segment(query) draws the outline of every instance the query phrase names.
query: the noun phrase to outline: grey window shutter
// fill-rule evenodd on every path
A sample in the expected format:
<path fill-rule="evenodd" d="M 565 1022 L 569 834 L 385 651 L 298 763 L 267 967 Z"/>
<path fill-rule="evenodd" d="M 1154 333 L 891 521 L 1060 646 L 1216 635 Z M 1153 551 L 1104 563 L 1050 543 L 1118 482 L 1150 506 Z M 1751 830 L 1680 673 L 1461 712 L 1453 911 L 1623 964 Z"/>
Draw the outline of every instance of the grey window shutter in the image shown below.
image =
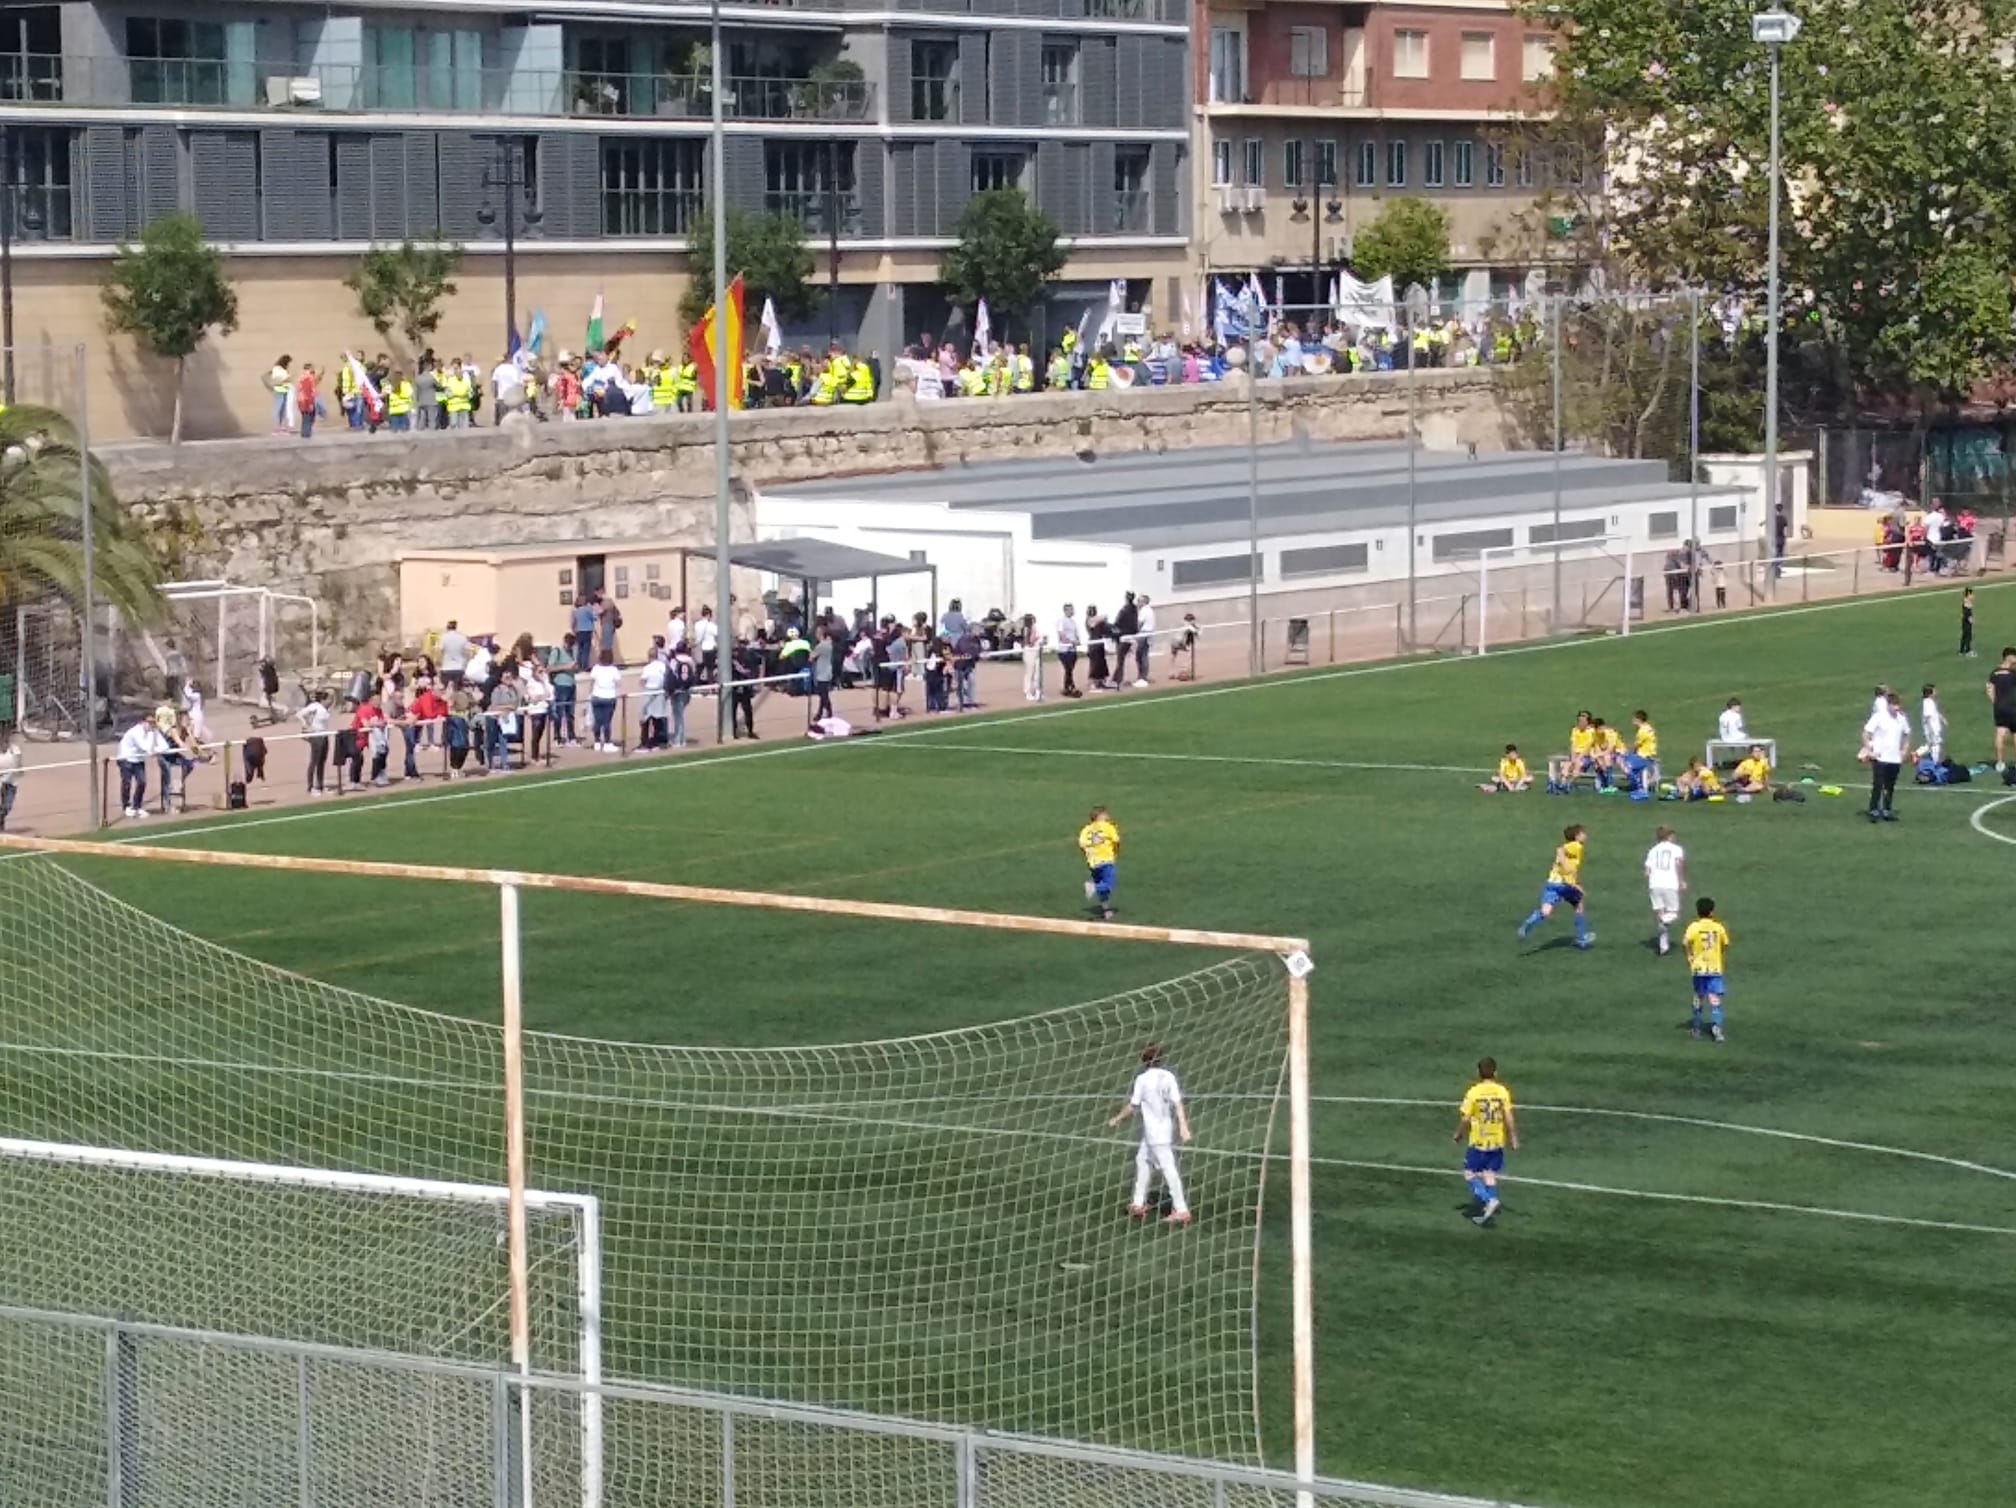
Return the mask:
<path fill-rule="evenodd" d="M 860 234 L 868 238 L 880 238 L 888 234 L 885 193 L 885 148 L 882 142 L 872 139 L 859 141 L 855 148 L 855 177 L 861 210 Z"/>
<path fill-rule="evenodd" d="M 967 31 L 960 34 L 958 41 L 959 49 L 960 119 L 964 124 L 989 124 L 989 38 L 987 32 Z"/>
<path fill-rule="evenodd" d="M 371 139 L 364 134 L 347 132 L 336 135 L 336 182 L 334 239 L 368 241 L 372 236 L 371 211 Z"/>
<path fill-rule="evenodd" d="M 487 139 L 480 146 L 475 138 L 464 132 L 443 132 L 437 138 L 439 198 L 442 238 L 456 242 L 471 242 L 484 232 L 475 217 L 483 195 L 482 175 L 494 152 Z"/>
<path fill-rule="evenodd" d="M 409 236 L 416 240 L 435 240 L 441 238 L 441 213 L 438 193 L 437 148 L 435 135 L 425 132 L 408 132 L 401 138 L 405 157 L 403 180 L 406 197 L 406 221 Z"/>
<path fill-rule="evenodd" d="M 1181 174 L 1179 166 L 1183 158 L 1183 150 L 1179 143 L 1158 141 L 1151 146 L 1150 171 L 1151 231 L 1159 235 L 1179 234 L 1183 226 L 1179 214 L 1181 204 Z M 1308 171 L 1313 172 L 1313 163 Z"/>
<path fill-rule="evenodd" d="M 1116 125 L 1135 127 L 1144 123 L 1148 111 L 1147 54 L 1150 47 L 1157 44 L 1159 39 L 1127 34 L 1116 38 L 1115 64 L 1116 74 L 1114 105 Z"/>
<path fill-rule="evenodd" d="M 1115 39 L 1110 37 L 1091 37 L 1086 39 L 1080 53 L 1080 76 L 1082 95 L 1082 119 L 1084 126 L 1109 127 L 1116 125 L 1115 108 L 1116 76 Z"/>
<path fill-rule="evenodd" d="M 144 165 L 143 198 L 143 223 L 177 212 L 181 205 L 180 143 L 177 128 L 164 125 L 148 125 L 142 128 L 141 146 Z"/>
<path fill-rule="evenodd" d="M 208 239 L 243 243 L 260 239 L 255 137 L 251 132 L 194 130 L 189 135 L 193 208 Z"/>
<path fill-rule="evenodd" d="M 762 138 L 740 135 L 729 135 L 723 145 L 726 174 L 726 197 L 730 207 L 759 212 L 765 208 L 767 180 Z"/>
<path fill-rule="evenodd" d="M 937 156 L 935 227 L 931 233 L 941 236 L 955 236 L 960 216 L 971 195 L 972 161 L 973 148 L 968 143 L 957 141 L 936 142 Z"/>
<path fill-rule="evenodd" d="M 84 168 L 82 179 L 85 189 L 82 201 L 84 234 L 90 240 L 102 242 L 123 241 L 132 235 L 138 222 L 138 206 L 128 203 L 124 132 L 119 126 L 88 126 L 81 134 L 81 156 Z"/>
<path fill-rule="evenodd" d="M 907 34 L 892 32 L 888 39 L 888 60 L 884 93 L 888 119 L 893 125 L 912 121 L 912 56 L 911 39 Z"/>
<path fill-rule="evenodd" d="M 406 139 L 402 133 L 378 133 L 370 138 L 368 148 L 369 238 L 375 242 L 394 243 L 403 241 L 410 235 L 406 183 Z"/>

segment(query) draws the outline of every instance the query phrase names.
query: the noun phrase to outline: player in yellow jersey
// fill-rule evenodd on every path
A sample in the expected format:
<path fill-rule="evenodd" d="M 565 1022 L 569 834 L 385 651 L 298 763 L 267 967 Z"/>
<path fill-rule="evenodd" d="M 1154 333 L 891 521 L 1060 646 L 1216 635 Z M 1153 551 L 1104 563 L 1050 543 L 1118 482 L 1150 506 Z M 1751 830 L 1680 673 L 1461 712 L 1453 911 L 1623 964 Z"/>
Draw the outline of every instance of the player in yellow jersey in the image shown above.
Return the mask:
<path fill-rule="evenodd" d="M 1645 710 L 1639 709 L 1633 713 L 1633 731 L 1630 751 L 1624 757 L 1623 764 L 1630 776 L 1629 789 L 1650 791 L 1655 781 L 1658 755 L 1658 736 Z"/>
<path fill-rule="evenodd" d="M 1699 1039 L 1702 1034 L 1703 1007 L 1706 1002 L 1710 1035 L 1717 1044 L 1726 1041 L 1723 1023 L 1724 975 L 1724 955 L 1730 944 L 1729 930 L 1714 914 L 1715 904 L 1711 898 L 1703 897 L 1696 903 L 1697 917 L 1683 933 L 1683 948 L 1689 962 L 1693 981 L 1692 1019 L 1689 1034 Z"/>
<path fill-rule="evenodd" d="M 1593 719 L 1594 746 L 1592 758 L 1601 783 L 1605 786 L 1613 785 L 1616 773 L 1622 768 L 1625 755 L 1625 744 L 1617 729 L 1611 726 L 1601 717 Z"/>
<path fill-rule="evenodd" d="M 1522 940 L 1549 917 L 1557 904 L 1569 904 L 1574 910 L 1575 947 L 1587 950 L 1596 939 L 1587 926 L 1584 891 L 1580 881 L 1580 870 L 1584 861 L 1586 845 L 1586 829 L 1576 824 L 1564 828 L 1563 841 L 1558 846 L 1537 907 L 1517 929 L 1517 934 Z"/>
<path fill-rule="evenodd" d="M 1486 1056 L 1477 1063 L 1478 1080 L 1469 1087 L 1462 1100 L 1454 1140 L 1467 1141 L 1464 1162 L 1465 1179 L 1479 1208 L 1470 1218 L 1481 1227 L 1490 1225 L 1501 1204 L 1496 1192 L 1498 1176 L 1503 1170 L 1506 1149 L 1518 1150 L 1519 1142 L 1512 1099 L 1508 1089 L 1497 1080 L 1495 1060 Z"/>
<path fill-rule="evenodd" d="M 1763 744 L 1753 744 L 1745 758 L 1738 762 L 1731 776 L 1730 784 L 1732 789 L 1745 794 L 1761 794 L 1769 790 L 1771 767 Z"/>
<path fill-rule="evenodd" d="M 1529 769 L 1515 744 L 1507 744 L 1493 778 L 1479 786 L 1479 790 L 1487 793 L 1524 791 L 1530 787 L 1531 781 Z"/>
<path fill-rule="evenodd" d="M 1086 899 L 1103 920 L 1111 920 L 1115 914 L 1111 902 L 1115 881 L 1120 833 L 1103 806 L 1095 806 L 1078 835 L 1077 844 L 1088 866 L 1085 888 Z"/>

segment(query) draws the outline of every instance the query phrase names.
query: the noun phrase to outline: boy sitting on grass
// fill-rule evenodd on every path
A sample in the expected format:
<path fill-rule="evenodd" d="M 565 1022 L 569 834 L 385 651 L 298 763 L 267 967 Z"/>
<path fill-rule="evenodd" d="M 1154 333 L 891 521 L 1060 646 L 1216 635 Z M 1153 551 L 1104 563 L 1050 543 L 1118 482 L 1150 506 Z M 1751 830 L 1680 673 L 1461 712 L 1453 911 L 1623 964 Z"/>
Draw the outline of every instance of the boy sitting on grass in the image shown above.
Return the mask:
<path fill-rule="evenodd" d="M 1731 788 L 1741 794 L 1763 794 L 1769 792 L 1771 768 L 1763 746 L 1759 744 L 1751 744 L 1748 755 L 1736 765 L 1731 777 Z"/>
<path fill-rule="evenodd" d="M 1480 791 L 1488 793 L 1525 791 L 1531 785 L 1530 773 L 1515 744 L 1507 744 L 1493 778 L 1479 786 Z"/>
<path fill-rule="evenodd" d="M 1689 758 L 1687 769 L 1678 774 L 1674 782 L 1674 796 L 1681 801 L 1700 800 L 1722 793 L 1721 781 L 1713 768 L 1705 765 L 1699 757 Z"/>

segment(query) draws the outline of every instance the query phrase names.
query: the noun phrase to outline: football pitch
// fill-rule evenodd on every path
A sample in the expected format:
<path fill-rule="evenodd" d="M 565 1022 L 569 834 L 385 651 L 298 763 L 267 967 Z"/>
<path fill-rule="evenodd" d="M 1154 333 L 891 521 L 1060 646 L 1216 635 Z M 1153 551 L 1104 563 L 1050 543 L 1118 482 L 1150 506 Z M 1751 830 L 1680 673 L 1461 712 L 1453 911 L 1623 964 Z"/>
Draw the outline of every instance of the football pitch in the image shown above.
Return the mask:
<path fill-rule="evenodd" d="M 1957 759 L 1988 757 L 1987 656 L 2016 637 L 2016 589 L 1980 589 L 1982 660 L 1952 655 L 1958 593 L 1938 591 L 1514 649 L 1487 658 L 1376 665 L 908 726 L 874 741 L 775 745 L 162 830 L 145 839 L 304 855 L 527 869 L 986 909 L 1079 913 L 1081 868 L 1072 839 L 1092 803 L 1109 806 L 1122 832 L 1121 920 L 1306 936 L 1312 940 L 1319 1465 L 1323 1473 L 1567 1507 L 1987 1502 L 2003 1493 L 2008 1316 L 2016 1311 L 2016 1173 L 2007 900 L 2016 862 L 2016 796 L 1992 782 L 1900 793 L 1901 822 L 1871 827 L 1854 750 L 1876 681 L 1897 687 L 1915 724 L 1920 683 L 1939 682 Z M 772 913 L 553 897 L 526 903 L 527 1025 L 614 1040 L 750 1046 L 870 1040 L 986 1022 L 1165 979 L 1195 962 L 1142 946 L 850 924 Z M 79 869 L 144 910 L 253 957 L 382 998 L 490 1019 L 497 995 L 494 897 L 476 889 L 437 896 L 361 881 L 92 862 Z M 1619 724 L 1648 709 L 1670 774 L 1701 746 L 1730 694 L 1779 749 L 1782 771 L 1848 787 L 1797 803 L 1644 804 L 1613 796 L 1482 795 L 1474 788 L 1510 740 L 1539 768 L 1583 706 Z M 1727 1046 L 1689 1039 L 1686 964 L 1653 955 L 1641 860 L 1660 822 L 1679 830 L 1694 896 L 1712 895 L 1731 932 Z M 1485 1053 L 1518 1096 L 1522 1138 L 1497 1228 L 1466 1222 L 1452 1108 Z M 1285 1219 L 1274 1200 L 1264 1254 L 1260 1401 L 1270 1458 L 1287 1465 Z M 1565 823 L 1586 824 L 1593 950 L 1572 949 L 1564 915 L 1523 943 L 1514 938 Z M 1116 1216 L 1128 1159 L 1115 1148 Z"/>

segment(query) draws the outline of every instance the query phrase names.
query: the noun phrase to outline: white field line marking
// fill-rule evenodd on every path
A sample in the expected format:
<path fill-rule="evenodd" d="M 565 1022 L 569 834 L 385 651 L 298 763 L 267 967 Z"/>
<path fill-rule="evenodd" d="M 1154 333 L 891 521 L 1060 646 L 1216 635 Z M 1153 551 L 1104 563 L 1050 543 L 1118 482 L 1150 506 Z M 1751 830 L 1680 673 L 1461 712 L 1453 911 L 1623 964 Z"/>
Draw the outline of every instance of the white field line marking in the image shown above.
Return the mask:
<path fill-rule="evenodd" d="M 2001 843 L 2016 845 L 2016 836 L 1994 830 L 1987 825 L 1985 819 L 1990 812 L 2016 802 L 2016 795 L 2006 795 L 1980 805 L 1969 816 L 1970 825 L 1981 835 Z"/>
<path fill-rule="evenodd" d="M 892 730 L 869 742 L 838 741 L 841 749 L 885 746 L 890 740 L 932 736 L 949 730 L 1013 725 L 1109 709 L 1289 688 L 1440 666 L 1486 664 L 1494 660 L 1606 644 L 1627 644 L 1650 637 L 1915 600 L 1918 595 L 1899 593 L 1693 620 L 1643 629 L 1628 636 L 1605 635 L 1549 641 L 1512 647 L 1489 655 L 1401 659 L 1374 664 L 1087 702 L 1044 712 L 1015 711 L 952 723 Z M 684 759 L 653 760 L 619 768 L 480 784 L 464 790 L 417 797 L 361 798 L 350 804 L 307 808 L 267 817 L 238 820 L 223 819 L 111 839 L 113 844 L 164 841 L 424 805 L 671 771 L 705 769 L 746 760 L 775 758 L 829 746 L 804 740 L 768 748 Z M 2016 583 L 1998 581 L 1976 589 L 1993 590 Z"/>
<path fill-rule="evenodd" d="M 1360 771 L 1395 771 L 1479 776 L 1492 772 L 1481 768 L 1426 764 L 1347 761 L 1284 757 L 1240 756 L 1130 750 L 1111 751 L 940 742 L 916 746 L 921 753 L 940 750 L 1054 757 L 1096 758 L 1102 760 L 1127 759 Z"/>
<path fill-rule="evenodd" d="M 1781 1202 L 1659 1192 L 1587 1183 L 1500 1174 L 1499 1182 L 1606 1196 L 1764 1212 L 1794 1214 L 1919 1229 L 2016 1237 L 2016 1228 L 1914 1218 Z M 1373 1171 L 1400 1172 L 1452 1178 L 1464 1176 L 1460 1169 L 1318 1157 L 1311 1157 L 1313 1163 Z"/>
<path fill-rule="evenodd" d="M 1343 770 L 1366 772 L 1438 773 L 1474 777 L 1496 773 L 1488 768 L 1411 763 L 1346 761 L 1288 757 L 1219 755 L 1126 749 L 1108 750 L 939 742 L 916 746 L 919 752 L 938 750 L 1047 757 L 1094 758 L 1104 761 L 1132 759 L 1137 760 Z M 1899 786 L 1900 793 L 1907 790 L 1916 793 L 1989 794 L 1966 786 Z"/>
<path fill-rule="evenodd" d="M 787 1106 L 756 1107 L 632 1100 L 600 1094 L 532 1089 L 527 1097 L 545 1100 L 589 1100 L 599 1105 L 646 1105 L 716 1114 L 737 1114 L 833 1125 L 855 1125 L 942 1135 L 1008 1137 L 1125 1149 L 1127 1139 L 1081 1133 L 914 1120 L 872 1119 Z M 2016 1227 L 1981 1225 L 1771 1201 L 1663 1192 L 1518 1175 L 1501 1177 L 1501 1182 L 1613 1197 L 1815 1217 L 1919 1229 L 2016 1237 Z M 457 1086 L 433 1080 L 395 1079 L 351 1071 L 183 1061 L 176 1065 L 287 1076 L 324 1077 L 433 1088 Z M 1443 1177 L 1463 1177 L 1459 1169 L 1312 1155 L 1311 1163 L 1359 1170 Z M 176 1060 L 101 1051 L 31 1048 L 31 1052 L 165 1064 Z M 1189 1154 L 1263 1160 L 1270 1154 L 1252 1149 L 1192 1146 Z M 1850 1143 L 1830 1144 L 1947 1162 L 1935 1156 Z M 1447 1107 L 1444 1101 L 1400 1100 L 1367 1102 Z M 1628 1113 L 1536 1106 L 1526 1108 L 1565 1110 L 1569 1113 Z M 1999 1170 L 1958 1163 L 1954 1164 L 2003 1177 L 2013 1176 Z M 1762 1130 L 1763 1134 L 1819 1141 L 1827 1140 Z M 1726 1127 L 1726 1123 L 1703 1121 L 1698 1124 Z"/>

